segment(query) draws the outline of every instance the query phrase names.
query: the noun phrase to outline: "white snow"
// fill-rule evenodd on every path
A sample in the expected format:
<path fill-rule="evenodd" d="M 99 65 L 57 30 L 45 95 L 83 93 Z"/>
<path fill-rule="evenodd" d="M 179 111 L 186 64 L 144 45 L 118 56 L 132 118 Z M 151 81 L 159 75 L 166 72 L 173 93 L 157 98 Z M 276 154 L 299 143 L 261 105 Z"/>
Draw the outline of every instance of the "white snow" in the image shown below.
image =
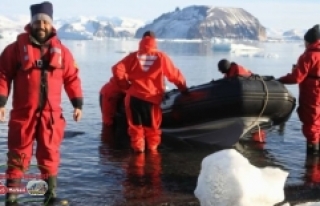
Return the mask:
<path fill-rule="evenodd" d="M 305 29 L 290 29 L 292 30 L 284 31 L 282 35 L 285 36 L 299 36 L 301 37 L 305 35 L 303 34 L 305 34 L 307 30 Z"/>
<path fill-rule="evenodd" d="M 171 12 L 165 14 L 158 18 L 152 23 L 146 27 L 155 31 L 159 36 L 164 37 L 169 39 L 186 38 L 190 30 L 190 28 L 194 28 L 194 26 L 203 20 L 208 19 L 211 20 L 207 21 L 205 26 L 213 26 L 215 25 L 220 28 L 224 28 L 228 25 L 236 25 L 234 26 L 243 25 L 247 25 L 249 28 L 251 24 L 256 25 L 256 18 L 248 18 L 248 14 L 241 9 L 237 8 L 230 8 L 207 6 L 189 6 L 179 11 Z M 222 13 L 225 13 L 226 18 L 221 18 Z"/>
<path fill-rule="evenodd" d="M 153 26 L 151 29 L 156 33 L 160 35 L 164 32 L 166 34 L 166 38 L 173 39 L 178 39 L 182 37 L 186 38 L 186 34 L 187 34 L 189 29 L 196 23 L 203 19 L 205 17 L 201 14 L 199 14 L 199 11 L 194 7 L 188 7 L 178 12 L 174 12 L 170 14 L 165 18 L 159 19 L 156 24 L 152 24 Z M 176 32 L 172 32 L 173 30 L 178 31 Z"/>
<path fill-rule="evenodd" d="M 78 16 L 80 17 L 72 17 L 63 19 L 59 19 L 55 21 L 56 27 L 59 28 L 66 24 L 69 24 L 78 28 L 80 30 L 84 28 L 79 26 L 80 25 L 87 25 L 91 23 L 89 22 L 96 22 L 102 25 L 112 25 L 115 30 L 118 31 L 127 31 L 133 34 L 135 33 L 137 29 L 145 25 L 145 22 L 140 20 L 133 19 L 124 17 L 113 17 L 95 16 L 91 16 L 87 17 L 83 16 Z M 93 28 L 86 28 L 87 31 L 92 33 L 96 30 Z"/>
<path fill-rule="evenodd" d="M 234 149 L 226 149 L 212 154 L 204 158 L 201 164 L 201 170 L 198 179 L 196 188 L 194 192 L 195 196 L 199 199 L 201 206 L 272 206 L 283 201 L 285 199 L 284 194 L 284 186 L 289 173 L 289 172 L 283 170 L 275 167 L 269 167 L 259 168 L 253 165 L 242 155 Z M 296 204 L 296 206 L 320 206 L 320 202 L 310 202 L 306 203 Z M 289 202 L 282 205 L 285 206 L 290 206 Z"/>
<path fill-rule="evenodd" d="M 59 32 L 59 36 L 66 39 L 76 39 L 74 40 L 83 39 L 95 39 L 93 34 L 96 30 L 93 24 L 100 25 L 111 25 L 116 32 L 127 31 L 133 35 L 134 35 L 137 29 L 145 25 L 144 21 L 123 17 L 114 17 L 92 16 L 74 16 L 76 17 L 60 18 L 56 18 L 53 23 L 55 28 L 58 30 L 64 26 L 68 25 L 67 29 Z M 30 21 L 30 16 L 19 16 L 9 17 L 0 15 L 0 36 L 11 39 L 16 38 L 16 34 L 21 32 L 24 30 L 24 26 Z"/>
<path fill-rule="evenodd" d="M 285 30 L 279 29 L 267 28 L 267 36 L 269 41 L 272 40 L 292 41 L 303 40 L 303 37 L 307 30 L 308 29 L 295 29 Z"/>
<path fill-rule="evenodd" d="M 19 21 L 15 21 L 4 16 L 0 16 L 0 29 L 3 30 L 11 30 L 9 29 L 15 30 L 20 29 L 20 30 L 24 28 L 18 28 L 20 27 L 24 24 L 23 23 Z"/>
<path fill-rule="evenodd" d="M 197 186 L 194 192 L 196 197 L 198 198 L 202 206 L 271 206 L 284 200 L 284 185 L 289 173 L 278 168 L 271 167 L 259 168 L 250 164 L 249 161 L 234 149 L 226 149 L 210 155 L 204 158 L 201 165 L 201 170 L 198 179 Z"/>
<path fill-rule="evenodd" d="M 237 56 L 245 57 L 266 58 L 279 58 L 279 55 L 275 53 L 270 53 L 264 52 L 264 49 L 244 43 L 252 43 L 247 41 L 243 41 L 243 43 L 234 43 L 234 41 L 229 39 L 221 38 L 213 38 L 211 41 L 212 45 L 213 44 L 212 48 L 213 52 L 220 52 L 231 53 Z"/>
<path fill-rule="evenodd" d="M 310 203 L 305 203 L 294 205 L 297 206 L 320 206 L 320 202 L 308 202 Z"/>
<path fill-rule="evenodd" d="M 150 28 L 156 32 L 158 36 L 164 36 L 168 39 L 186 39 L 189 30 L 192 26 L 205 18 L 211 18 L 216 20 L 207 21 L 207 26 L 211 26 L 215 25 L 222 29 L 228 25 L 233 25 L 237 27 L 240 25 L 247 25 L 248 27 L 256 22 L 256 18 L 248 18 L 246 13 L 243 9 L 235 8 L 203 6 L 201 7 L 205 9 L 200 9 L 196 6 L 191 6 L 175 12 L 170 12 L 158 19 L 156 24 L 152 24 Z M 127 31 L 133 36 L 138 29 L 146 25 L 146 21 L 139 20 L 126 17 L 91 16 L 83 16 L 82 15 L 64 18 L 54 18 L 54 28 L 59 29 L 66 25 L 69 25 L 74 29 L 66 31 L 61 31 L 61 38 L 67 37 L 70 39 L 79 39 L 79 37 L 86 39 L 94 39 L 93 34 L 97 29 L 92 25 L 111 25 L 115 32 Z M 0 16 L 0 35 L 12 39 L 11 35 L 15 36 L 15 32 L 22 32 L 26 24 L 30 22 L 30 17 L 22 15 L 18 16 Z M 280 30 L 271 28 L 267 28 L 268 41 L 295 41 L 300 38 L 302 40 L 307 29 L 302 29 Z M 214 18 L 220 16 L 221 12 L 225 12 L 227 18 Z M 207 8 L 206 12 L 202 11 Z M 231 34 L 226 34 L 227 36 Z"/>
<path fill-rule="evenodd" d="M 279 58 L 279 55 L 275 53 L 267 53 L 263 51 L 257 51 L 259 52 L 253 51 L 234 51 L 236 52 L 232 52 L 237 56 L 245 57 L 262 58 L 272 58 L 274 59 Z"/>
<path fill-rule="evenodd" d="M 211 42 L 213 43 L 212 50 L 215 52 L 224 52 L 233 53 L 246 51 L 244 52 L 258 52 L 261 50 L 260 48 L 255 46 L 249 45 L 242 43 L 234 43 L 234 41 L 223 38 L 213 38 Z"/>

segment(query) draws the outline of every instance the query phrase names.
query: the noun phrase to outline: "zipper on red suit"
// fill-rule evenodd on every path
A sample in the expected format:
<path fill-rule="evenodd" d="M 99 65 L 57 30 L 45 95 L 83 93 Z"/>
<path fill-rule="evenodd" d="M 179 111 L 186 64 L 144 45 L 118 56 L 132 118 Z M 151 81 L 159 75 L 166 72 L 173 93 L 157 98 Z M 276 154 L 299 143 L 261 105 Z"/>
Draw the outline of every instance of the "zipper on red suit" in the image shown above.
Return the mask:
<path fill-rule="evenodd" d="M 42 63 L 40 79 L 40 93 L 39 104 L 38 108 L 40 112 L 40 119 L 42 118 L 42 114 L 47 102 L 50 109 L 50 120 L 49 125 L 51 130 L 50 141 L 52 141 L 53 130 L 52 126 L 54 123 L 52 107 L 49 100 L 48 95 L 48 82 L 47 78 L 48 72 L 49 63 L 47 62 L 50 62 L 45 59 L 44 48 L 44 47 L 42 44 L 40 47 L 40 52 Z"/>
<path fill-rule="evenodd" d="M 42 65 L 40 69 L 41 70 L 40 85 L 40 93 L 39 104 L 38 108 L 40 112 L 40 116 L 41 115 L 43 110 L 45 106 L 45 104 L 46 96 L 45 98 L 46 92 L 46 88 L 47 84 L 46 77 L 46 68 L 44 67 L 48 66 L 43 64 L 46 62 L 44 56 L 44 46 L 41 45 L 40 48 L 40 54 L 42 62 Z"/>

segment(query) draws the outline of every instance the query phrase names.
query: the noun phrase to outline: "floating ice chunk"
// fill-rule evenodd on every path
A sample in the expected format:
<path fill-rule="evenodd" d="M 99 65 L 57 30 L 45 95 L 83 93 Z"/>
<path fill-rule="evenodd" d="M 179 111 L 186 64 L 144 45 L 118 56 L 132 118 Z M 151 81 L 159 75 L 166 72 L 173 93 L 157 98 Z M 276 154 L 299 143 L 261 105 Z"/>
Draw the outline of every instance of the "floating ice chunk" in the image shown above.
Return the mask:
<path fill-rule="evenodd" d="M 307 203 L 298 204 L 295 206 L 320 206 L 320 202 L 311 202 Z"/>
<path fill-rule="evenodd" d="M 196 197 L 199 199 L 201 206 L 271 206 L 284 200 L 284 184 L 289 173 L 280 169 L 271 167 L 259 168 L 250 164 L 248 160 L 235 150 L 231 149 L 226 149 L 210 155 L 204 158 L 201 165 L 201 171 L 198 179 L 197 186 L 194 192 Z"/>

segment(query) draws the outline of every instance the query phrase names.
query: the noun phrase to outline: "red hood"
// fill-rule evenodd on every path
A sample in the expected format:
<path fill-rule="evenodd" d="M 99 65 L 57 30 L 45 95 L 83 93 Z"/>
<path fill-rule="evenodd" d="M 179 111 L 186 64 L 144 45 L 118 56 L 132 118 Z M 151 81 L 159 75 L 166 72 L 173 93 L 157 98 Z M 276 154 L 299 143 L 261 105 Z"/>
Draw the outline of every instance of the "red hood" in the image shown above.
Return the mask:
<path fill-rule="evenodd" d="M 311 44 L 307 47 L 307 51 L 310 50 L 316 49 L 320 49 L 320 40 L 317 41 Z"/>
<path fill-rule="evenodd" d="M 157 48 L 157 44 L 155 38 L 153 38 L 148 36 L 146 37 L 145 37 L 140 41 L 139 46 L 139 52 L 146 53 L 153 51 L 151 50 L 156 50 Z"/>

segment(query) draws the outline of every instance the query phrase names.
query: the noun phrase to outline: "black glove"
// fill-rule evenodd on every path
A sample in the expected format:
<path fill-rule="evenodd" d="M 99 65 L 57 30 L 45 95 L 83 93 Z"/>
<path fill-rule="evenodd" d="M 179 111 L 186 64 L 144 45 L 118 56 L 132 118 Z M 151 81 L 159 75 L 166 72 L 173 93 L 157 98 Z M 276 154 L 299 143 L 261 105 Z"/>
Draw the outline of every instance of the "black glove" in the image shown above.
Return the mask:
<path fill-rule="evenodd" d="M 263 80 L 267 81 L 276 80 L 274 77 L 275 76 L 263 76 Z"/>

